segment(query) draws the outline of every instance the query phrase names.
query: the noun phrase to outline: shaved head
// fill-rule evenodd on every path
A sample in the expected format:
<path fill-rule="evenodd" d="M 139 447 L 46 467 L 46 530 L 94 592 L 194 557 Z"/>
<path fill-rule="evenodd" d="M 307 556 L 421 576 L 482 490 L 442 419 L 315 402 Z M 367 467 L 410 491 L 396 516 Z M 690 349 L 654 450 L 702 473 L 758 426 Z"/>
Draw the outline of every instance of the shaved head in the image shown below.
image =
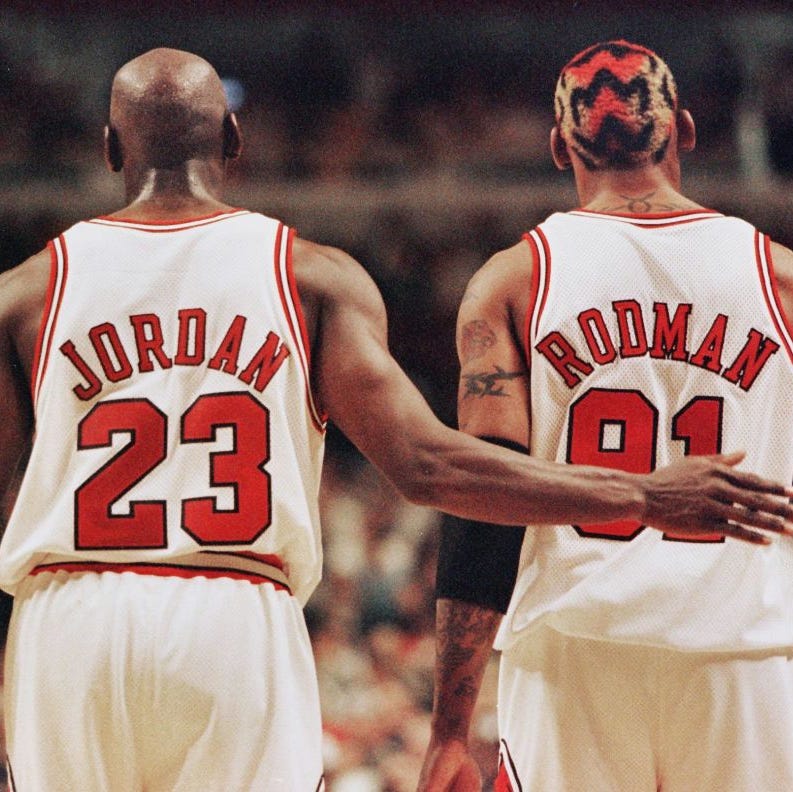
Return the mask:
<path fill-rule="evenodd" d="M 110 135 L 115 135 L 120 157 L 124 160 L 133 159 L 139 165 L 152 168 L 175 168 L 192 159 L 221 159 L 225 155 L 224 148 L 228 110 L 222 83 L 213 67 L 199 56 L 179 50 L 160 48 L 149 51 L 125 64 L 116 74 L 112 84 L 110 106 Z"/>

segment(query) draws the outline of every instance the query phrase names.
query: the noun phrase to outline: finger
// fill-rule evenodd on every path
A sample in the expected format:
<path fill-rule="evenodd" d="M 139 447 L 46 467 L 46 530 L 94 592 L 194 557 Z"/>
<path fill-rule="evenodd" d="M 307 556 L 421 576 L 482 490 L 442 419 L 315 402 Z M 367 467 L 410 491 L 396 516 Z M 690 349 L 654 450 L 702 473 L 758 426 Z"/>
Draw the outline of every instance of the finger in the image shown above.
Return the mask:
<path fill-rule="evenodd" d="M 735 524 L 729 523 L 717 527 L 717 531 L 725 536 L 753 544 L 758 545 L 767 545 L 771 544 L 771 539 L 764 535 Z"/>
<path fill-rule="evenodd" d="M 709 459 L 713 460 L 732 467 L 740 463 L 746 456 L 746 451 L 735 451 L 735 452 L 707 455 Z"/>
<path fill-rule="evenodd" d="M 787 501 L 743 490 L 730 488 L 720 500 L 724 502 L 745 508 L 751 512 L 762 513 L 775 516 L 788 523 L 793 523 L 793 505 Z M 793 526 L 786 526 L 792 529 Z"/>
<path fill-rule="evenodd" d="M 715 531 L 725 536 L 753 544 L 760 545 L 767 545 L 771 543 L 771 538 L 765 534 L 741 524 L 742 518 L 747 515 L 741 513 L 742 510 L 726 505 L 719 510 L 721 519 L 714 520 L 714 527 Z"/>
<path fill-rule="evenodd" d="M 793 488 L 780 483 L 771 481 L 753 473 L 738 470 L 728 466 L 720 469 L 720 472 L 724 479 L 728 481 L 732 484 L 743 489 L 756 491 L 788 497 L 793 497 Z"/>
<path fill-rule="evenodd" d="M 782 518 L 763 512 L 759 512 L 753 509 L 735 505 L 728 508 L 724 515 L 725 519 L 743 526 L 749 526 L 776 533 L 789 535 L 793 535 L 793 525 L 785 522 Z"/>

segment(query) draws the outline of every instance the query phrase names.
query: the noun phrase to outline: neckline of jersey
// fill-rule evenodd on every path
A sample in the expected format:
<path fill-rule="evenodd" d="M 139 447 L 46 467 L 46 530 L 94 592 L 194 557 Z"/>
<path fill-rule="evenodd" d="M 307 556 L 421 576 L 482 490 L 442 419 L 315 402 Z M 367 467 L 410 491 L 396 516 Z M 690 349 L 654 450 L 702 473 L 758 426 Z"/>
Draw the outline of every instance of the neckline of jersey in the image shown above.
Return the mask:
<path fill-rule="evenodd" d="M 246 208 L 233 208 L 228 210 L 221 210 L 205 215 L 167 220 L 146 220 L 108 215 L 98 216 L 87 222 L 95 222 L 117 224 L 127 226 L 160 228 L 165 227 L 172 229 L 177 229 L 181 227 L 189 227 L 194 224 L 214 220 L 218 220 L 250 213 Z"/>
<path fill-rule="evenodd" d="M 584 208 L 576 208 L 567 213 L 582 216 L 587 216 L 638 221 L 676 220 L 688 217 L 703 218 L 724 216 L 720 211 L 708 208 L 676 210 L 667 212 L 643 213 L 630 213 L 601 211 Z"/>

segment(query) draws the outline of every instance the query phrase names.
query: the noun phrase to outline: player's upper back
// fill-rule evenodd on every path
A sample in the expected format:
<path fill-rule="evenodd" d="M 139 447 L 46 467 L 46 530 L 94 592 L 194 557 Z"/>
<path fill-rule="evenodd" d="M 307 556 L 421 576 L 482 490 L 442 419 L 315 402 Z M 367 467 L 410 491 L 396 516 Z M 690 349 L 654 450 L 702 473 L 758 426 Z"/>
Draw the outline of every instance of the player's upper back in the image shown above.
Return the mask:
<path fill-rule="evenodd" d="M 763 369 L 773 360 L 790 369 L 793 345 L 780 298 L 768 238 L 745 221 L 706 210 L 639 216 L 617 216 L 580 210 L 552 216 L 527 236 L 535 258 L 535 295 L 532 300 L 527 342 L 537 358 L 531 381 L 539 377 L 560 394 L 584 387 L 616 385 L 650 388 L 660 372 L 666 372 L 679 383 L 694 377 L 720 378 L 719 392 L 727 386 L 746 392 L 764 387 Z M 645 383 L 635 363 L 643 364 L 649 381 Z"/>
<path fill-rule="evenodd" d="M 73 226 L 50 244 L 51 278 L 30 376 L 37 432 L 31 459 L 4 545 L 4 585 L 47 551 L 52 555 L 133 561 L 153 552 L 172 559 L 214 546 L 285 555 L 304 594 L 317 581 L 319 557 L 317 502 L 324 426 L 312 403 L 308 379 L 309 350 L 291 265 L 291 232 L 279 222 L 241 209 L 186 221 L 153 223 L 100 218 Z M 58 485 L 47 504 L 35 501 L 43 482 Z"/>
<path fill-rule="evenodd" d="M 287 259 L 289 232 L 280 222 L 240 209 L 190 221 L 147 223 L 101 218 L 77 224 L 51 243 L 53 275 L 33 372 L 34 397 L 39 400 L 41 387 L 52 377 L 71 374 L 73 394 L 80 400 L 142 392 L 150 393 L 164 382 L 173 389 L 173 371 L 195 369 L 221 389 L 246 387 L 261 395 L 290 352 L 285 343 L 294 335 L 300 339 L 299 315 Z M 188 376 L 182 385 L 189 390 L 196 378 Z M 59 366 L 50 374 L 49 368 L 57 359 Z"/>
<path fill-rule="evenodd" d="M 531 453 L 554 461 L 605 466 L 643 474 L 686 455 L 744 450 L 743 468 L 783 482 L 793 478 L 793 445 L 790 441 L 790 417 L 793 413 L 793 346 L 769 240 L 747 222 L 698 209 L 656 216 L 628 217 L 577 211 L 551 216 L 526 237 L 535 262 L 525 343 L 530 360 Z M 693 538 L 653 530 L 634 520 L 588 525 L 561 525 L 553 529 L 528 532 L 522 569 L 501 642 L 512 640 L 520 628 L 545 623 L 570 634 L 697 650 L 734 650 L 791 644 L 790 575 L 791 545 L 782 539 L 761 550 L 714 535 Z M 790 261 L 781 258 L 789 300 Z"/>

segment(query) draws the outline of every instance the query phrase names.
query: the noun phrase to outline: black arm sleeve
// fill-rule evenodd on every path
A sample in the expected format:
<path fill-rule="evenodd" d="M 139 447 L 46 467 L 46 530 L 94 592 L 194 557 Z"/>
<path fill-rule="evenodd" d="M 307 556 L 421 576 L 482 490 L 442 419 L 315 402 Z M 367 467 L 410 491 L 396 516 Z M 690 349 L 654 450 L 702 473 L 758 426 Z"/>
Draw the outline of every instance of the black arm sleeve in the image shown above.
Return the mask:
<path fill-rule="evenodd" d="M 436 577 L 436 597 L 462 600 L 494 610 L 503 614 L 507 609 L 517 576 L 519 559 L 526 528 L 513 526 L 501 526 L 445 515 L 441 527 L 441 534 Z M 516 442 L 494 437 L 482 437 L 481 439 L 527 454 L 529 449 Z"/>

